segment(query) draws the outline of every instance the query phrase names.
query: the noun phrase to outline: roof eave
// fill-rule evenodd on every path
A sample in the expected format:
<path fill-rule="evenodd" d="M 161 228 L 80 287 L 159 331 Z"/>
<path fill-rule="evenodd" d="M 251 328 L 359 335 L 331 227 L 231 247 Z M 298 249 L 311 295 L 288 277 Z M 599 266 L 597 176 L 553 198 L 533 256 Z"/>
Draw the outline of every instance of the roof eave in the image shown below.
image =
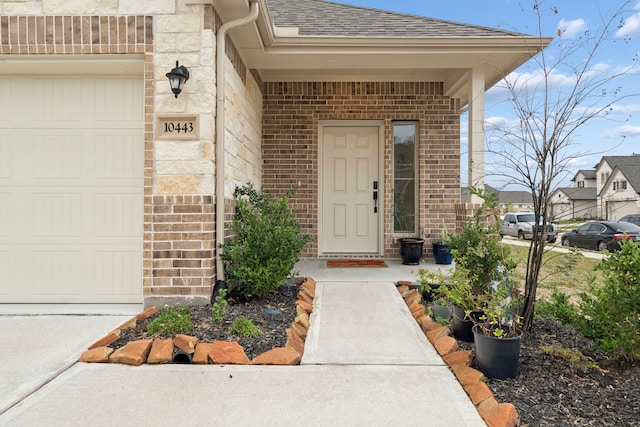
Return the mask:
<path fill-rule="evenodd" d="M 390 70 L 389 79 L 406 71 L 404 78 L 411 78 L 411 71 L 420 70 L 424 71 L 443 70 L 449 74 L 457 92 L 449 95 L 458 98 L 464 103 L 466 96 L 465 85 L 455 83 L 455 79 L 462 75 L 460 69 L 481 66 L 485 67 L 485 85 L 487 89 L 496 84 L 502 77 L 520 66 L 551 43 L 553 38 L 514 34 L 513 35 L 444 37 L 372 37 L 316 36 L 299 35 L 297 29 L 273 27 L 266 0 L 257 0 L 260 7 L 260 14 L 255 24 L 235 29 L 230 35 L 248 67 L 258 70 L 266 80 L 287 79 L 296 74 L 301 78 L 311 69 L 310 76 L 319 69 L 338 75 L 343 70 L 352 70 L 356 74 L 361 70 L 383 69 Z M 248 1 L 226 0 L 211 0 L 215 6 L 226 9 L 221 16 L 223 20 L 232 19 L 249 7 Z M 359 70 L 345 58 L 357 59 L 363 67 Z M 343 79 L 350 76 L 342 74 Z"/>

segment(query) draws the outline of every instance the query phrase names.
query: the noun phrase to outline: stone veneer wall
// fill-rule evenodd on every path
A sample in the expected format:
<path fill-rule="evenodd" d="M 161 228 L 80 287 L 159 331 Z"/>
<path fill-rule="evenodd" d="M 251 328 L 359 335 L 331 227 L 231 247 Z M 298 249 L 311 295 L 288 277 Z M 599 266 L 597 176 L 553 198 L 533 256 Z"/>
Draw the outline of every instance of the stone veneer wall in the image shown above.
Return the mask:
<path fill-rule="evenodd" d="M 430 242 L 438 238 L 443 228 L 456 229 L 456 207 L 460 202 L 460 122 L 458 101 L 443 95 L 443 84 L 436 82 L 379 83 L 375 82 L 292 82 L 265 82 L 264 87 L 263 145 L 263 189 L 282 194 L 292 186 L 298 187 L 298 192 L 292 200 L 292 207 L 298 211 L 302 231 L 318 237 L 318 129 L 323 120 L 384 120 L 384 191 L 384 255 L 390 257 L 399 257 L 397 238 L 392 232 L 392 143 L 393 120 L 419 121 L 418 177 L 419 187 L 419 224 L 428 240 L 424 250 L 431 252 Z M 303 257 L 318 257 L 317 242 L 306 246 Z"/>
<path fill-rule="evenodd" d="M 215 154 L 215 62 L 216 42 L 215 33 L 222 23 L 211 5 L 191 5 L 173 0 L 109 0 L 101 2 L 91 2 L 84 0 L 34 0 L 8 1 L 0 0 L 0 54 L 59 55 L 135 55 L 144 61 L 145 96 L 144 149 L 144 188 L 143 291 L 146 306 L 159 302 L 153 298 L 178 296 L 184 299 L 208 301 L 215 274 Z M 227 145 L 226 198 L 225 207 L 227 220 L 232 214 L 232 193 L 235 185 L 248 182 L 260 183 L 261 153 L 260 148 L 262 97 L 260 80 L 255 72 L 247 69 L 233 44 L 227 38 Z M 195 141 L 156 140 L 154 136 L 155 119 L 158 114 L 182 114 L 197 115 L 200 122 L 200 137 Z M 179 97 L 175 98 L 171 92 L 165 75 L 175 64 L 176 60 L 190 69 L 190 78 Z"/>

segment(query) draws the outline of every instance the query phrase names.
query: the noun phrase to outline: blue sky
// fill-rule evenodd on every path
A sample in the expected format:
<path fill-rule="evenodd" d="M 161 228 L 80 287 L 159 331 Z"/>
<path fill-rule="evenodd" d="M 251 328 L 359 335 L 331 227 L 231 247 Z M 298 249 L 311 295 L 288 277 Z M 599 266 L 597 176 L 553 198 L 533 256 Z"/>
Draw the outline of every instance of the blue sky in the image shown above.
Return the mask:
<path fill-rule="evenodd" d="M 538 35 L 537 18 L 532 12 L 532 0 L 331 0 L 340 3 L 373 8 L 501 29 L 533 35 Z M 628 155 L 640 152 L 640 96 L 621 101 L 607 119 L 594 119 L 578 131 L 567 153 L 572 158 L 569 164 L 569 173 L 555 183 L 559 186 L 572 186 L 570 179 L 578 169 L 592 169 L 603 155 Z M 558 30 L 562 31 L 562 38 L 566 40 L 578 37 L 587 30 L 595 31 L 602 22 L 602 17 L 607 17 L 623 3 L 618 0 L 547 0 L 542 4 L 546 8 L 557 7 L 557 14 L 545 14 L 542 29 L 542 35 L 557 37 Z M 632 3 L 619 31 L 597 58 L 597 65 L 607 72 L 630 66 L 635 55 L 640 52 L 640 0 Z M 495 87 L 487 92 L 485 118 L 493 123 L 513 120 L 513 116 L 500 101 L 504 100 L 504 92 Z M 640 76 L 636 65 L 634 74 L 618 80 L 623 95 L 640 94 Z M 487 182 L 501 188 L 509 183 L 489 173 L 494 166 L 490 156 L 486 156 Z M 535 65 L 530 62 L 515 72 L 520 73 L 531 73 Z M 463 153 L 466 149 L 466 118 L 463 118 L 462 139 Z M 462 181 L 466 185 L 466 155 L 462 160 Z M 570 75 L 555 74 L 554 81 L 572 80 Z M 585 57 L 572 56 L 577 63 Z"/>

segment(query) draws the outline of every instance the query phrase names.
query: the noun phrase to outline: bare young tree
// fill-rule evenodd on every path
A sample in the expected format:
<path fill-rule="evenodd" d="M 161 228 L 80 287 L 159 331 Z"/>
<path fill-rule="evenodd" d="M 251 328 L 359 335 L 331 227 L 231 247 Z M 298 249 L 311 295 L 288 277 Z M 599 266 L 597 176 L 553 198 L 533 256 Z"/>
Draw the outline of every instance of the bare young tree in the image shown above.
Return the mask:
<path fill-rule="evenodd" d="M 488 151 L 498 162 L 501 176 L 508 182 L 527 188 L 532 194 L 535 214 L 542 221 L 534 226 L 533 238 L 528 252 L 524 294 L 523 327 L 526 331 L 532 328 L 539 275 L 543 260 L 548 225 L 551 221 L 550 198 L 559 180 L 567 174 L 570 161 L 587 153 L 576 153 L 578 130 L 591 120 L 609 117 L 616 103 L 637 95 L 623 91 L 621 84 L 623 77 L 637 73 L 637 50 L 625 68 L 612 70 L 598 61 L 610 43 L 629 43 L 630 37 L 621 35 L 626 17 L 631 14 L 631 6 L 638 1 L 627 0 L 609 14 L 601 14 L 600 28 L 583 32 L 579 37 L 565 37 L 561 28 L 549 47 L 532 59 L 532 71 L 505 75 L 501 84 L 515 120 L 509 123 L 487 123 Z M 541 45 L 547 43 L 541 33 L 545 17 L 559 13 L 557 7 L 547 7 L 544 0 L 533 0 L 533 12 L 536 16 Z"/>

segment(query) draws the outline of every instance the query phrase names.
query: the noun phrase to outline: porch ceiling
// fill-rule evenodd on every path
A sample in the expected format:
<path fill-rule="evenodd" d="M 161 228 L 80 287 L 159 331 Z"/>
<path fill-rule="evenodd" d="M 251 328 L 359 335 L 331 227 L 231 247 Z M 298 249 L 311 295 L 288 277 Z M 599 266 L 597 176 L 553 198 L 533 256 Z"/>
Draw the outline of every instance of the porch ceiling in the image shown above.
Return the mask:
<path fill-rule="evenodd" d="M 258 71 L 264 81 L 440 81 L 444 83 L 446 95 L 461 99 L 462 106 L 467 104 L 469 68 L 484 68 L 486 90 L 496 84 L 501 78 L 521 65 L 547 45 L 552 39 L 514 34 L 477 37 L 365 37 L 301 36 L 297 28 L 282 28 L 273 26 L 265 0 L 258 0 L 260 11 L 258 22 L 231 30 L 230 36 L 247 66 Z M 211 0 L 224 23 L 248 14 L 249 1 L 227 0 Z"/>

